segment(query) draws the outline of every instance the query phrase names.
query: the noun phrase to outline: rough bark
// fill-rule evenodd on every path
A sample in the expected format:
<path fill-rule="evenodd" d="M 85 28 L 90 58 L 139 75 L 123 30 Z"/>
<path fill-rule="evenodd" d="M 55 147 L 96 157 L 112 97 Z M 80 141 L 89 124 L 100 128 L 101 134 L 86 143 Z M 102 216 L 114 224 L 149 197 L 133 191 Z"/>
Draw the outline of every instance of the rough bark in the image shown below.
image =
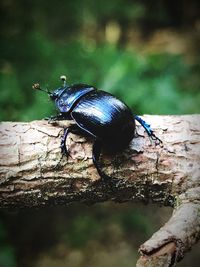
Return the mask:
<path fill-rule="evenodd" d="M 200 237 L 200 115 L 187 115 L 183 116 L 145 116 L 145 120 L 150 122 L 155 132 L 163 140 L 163 147 L 157 146 L 148 139 L 141 126 L 137 126 L 138 136 L 130 143 L 130 148 L 115 156 L 109 156 L 104 152 L 101 160 L 104 171 L 112 177 L 110 183 L 104 183 L 99 177 L 92 163 L 91 140 L 70 133 L 68 140 L 70 155 L 68 159 L 60 154 L 60 138 L 64 129 L 70 122 L 63 122 L 58 125 L 51 125 L 44 121 L 34 121 L 29 123 L 5 122 L 0 124 L 0 208 L 25 208 L 62 204 L 68 204 L 76 201 L 80 202 L 93 203 L 101 201 L 111 200 L 120 202 L 125 201 L 142 201 L 146 203 L 153 202 L 174 207 L 172 218 L 139 249 L 142 255 L 137 266 L 170 266 L 182 258 L 183 256 Z"/>

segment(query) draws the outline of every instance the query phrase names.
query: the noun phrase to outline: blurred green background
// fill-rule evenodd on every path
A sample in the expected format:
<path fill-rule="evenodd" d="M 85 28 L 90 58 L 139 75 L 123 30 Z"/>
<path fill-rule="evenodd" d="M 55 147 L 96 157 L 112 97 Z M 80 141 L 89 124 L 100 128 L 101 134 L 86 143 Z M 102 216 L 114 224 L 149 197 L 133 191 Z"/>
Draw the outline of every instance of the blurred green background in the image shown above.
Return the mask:
<path fill-rule="evenodd" d="M 33 91 L 31 87 L 33 83 L 38 82 L 44 87 L 48 86 L 50 90 L 61 85 L 59 78 L 64 73 L 68 78 L 69 83 L 76 83 L 81 82 L 90 84 L 114 94 L 126 102 L 136 114 L 183 114 L 200 113 L 200 55 L 199 51 L 200 39 L 200 5 L 198 0 L 185 1 L 151 0 L 102 0 L 97 1 L 87 0 L 50 1 L 28 0 L 1 0 L 0 5 L 1 30 L 0 91 L 0 120 L 27 121 L 44 118 L 55 113 L 54 106 L 43 93 Z M 13 212 L 9 211 L 0 211 L 0 267 L 27 267 L 64 266 L 81 267 L 88 266 L 103 267 L 134 266 L 137 256 L 137 247 L 143 242 L 157 229 L 165 222 L 170 215 L 171 209 L 129 204 L 115 204 L 107 203 L 88 207 L 81 205 L 75 205 L 65 208 L 52 208 L 37 210 Z M 197 246 L 178 266 L 198 266 L 200 259 Z"/>

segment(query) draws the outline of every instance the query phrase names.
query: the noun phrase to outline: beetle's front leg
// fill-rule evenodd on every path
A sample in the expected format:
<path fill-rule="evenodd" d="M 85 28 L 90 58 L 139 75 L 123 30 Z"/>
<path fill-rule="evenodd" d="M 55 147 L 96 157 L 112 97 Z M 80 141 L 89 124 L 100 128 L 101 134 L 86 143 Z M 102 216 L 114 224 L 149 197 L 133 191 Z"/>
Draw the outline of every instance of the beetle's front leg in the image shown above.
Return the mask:
<path fill-rule="evenodd" d="M 65 120 L 66 119 L 64 115 L 61 113 L 60 114 L 49 116 L 51 117 L 46 117 L 45 120 L 48 120 L 48 123 L 54 122 L 60 120 Z"/>
<path fill-rule="evenodd" d="M 79 133 L 80 129 L 75 125 L 73 125 L 69 126 L 70 127 L 64 129 L 64 131 L 63 135 L 61 139 L 61 145 L 60 143 L 61 152 L 62 154 L 68 157 L 69 155 L 70 157 L 70 154 L 66 145 L 66 143 L 67 137 L 70 132 L 73 133 Z"/>

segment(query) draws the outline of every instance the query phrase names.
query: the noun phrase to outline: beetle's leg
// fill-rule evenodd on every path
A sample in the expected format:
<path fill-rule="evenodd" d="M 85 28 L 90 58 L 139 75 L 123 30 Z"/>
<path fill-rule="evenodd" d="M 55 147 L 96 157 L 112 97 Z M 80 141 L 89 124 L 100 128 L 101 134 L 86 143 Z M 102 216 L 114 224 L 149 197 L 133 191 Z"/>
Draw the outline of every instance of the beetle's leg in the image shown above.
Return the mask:
<path fill-rule="evenodd" d="M 45 118 L 45 120 L 48 120 L 48 124 L 49 123 L 59 120 L 65 120 L 66 119 L 64 115 L 61 113 L 59 114 L 48 117 Z"/>
<path fill-rule="evenodd" d="M 64 129 L 64 133 L 61 139 L 61 145 L 60 143 L 61 152 L 62 154 L 68 156 L 66 157 L 70 156 L 69 152 L 67 148 L 66 143 L 67 137 L 70 132 L 73 133 L 77 133 L 78 129 L 79 128 L 75 125 L 71 125 L 70 127 Z"/>
<path fill-rule="evenodd" d="M 110 177 L 104 173 L 102 171 L 100 167 L 99 161 L 101 150 L 102 145 L 100 141 L 97 139 L 94 141 L 92 154 L 93 162 L 98 172 L 98 173 L 103 180 L 106 181 L 110 180 Z"/>
<path fill-rule="evenodd" d="M 151 126 L 144 121 L 144 120 L 139 117 L 140 116 L 135 115 L 135 119 L 141 124 L 147 133 L 150 138 L 155 141 L 156 145 L 160 145 L 162 144 L 162 140 L 160 139 L 156 136 L 151 128 Z"/>
<path fill-rule="evenodd" d="M 61 145 L 60 143 L 61 152 L 62 154 L 67 156 L 68 158 L 69 154 L 66 144 L 66 140 L 68 135 L 70 131 L 70 130 L 69 128 L 65 128 L 64 131 L 64 133 L 61 139 Z"/>

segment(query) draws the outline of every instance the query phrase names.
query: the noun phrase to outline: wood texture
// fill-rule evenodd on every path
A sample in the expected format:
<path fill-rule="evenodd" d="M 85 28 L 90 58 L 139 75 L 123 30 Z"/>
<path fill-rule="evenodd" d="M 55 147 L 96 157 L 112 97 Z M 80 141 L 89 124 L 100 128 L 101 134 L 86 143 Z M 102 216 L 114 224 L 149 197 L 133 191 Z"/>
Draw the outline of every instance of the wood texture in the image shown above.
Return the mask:
<path fill-rule="evenodd" d="M 101 159 L 103 170 L 112 177 L 110 183 L 103 183 L 99 177 L 92 163 L 91 140 L 70 133 L 67 143 L 71 154 L 68 159 L 60 154 L 60 138 L 63 132 L 63 127 L 67 126 L 70 122 L 60 122 L 56 125 L 51 125 L 44 121 L 34 121 L 29 123 L 19 122 L 1 122 L 0 127 L 0 208 L 23 208 L 38 207 L 50 205 L 67 204 L 78 201 L 92 203 L 109 200 L 121 202 L 126 201 L 142 201 L 146 203 L 153 202 L 174 207 L 174 214 L 167 224 L 139 249 L 143 255 L 151 255 L 170 242 L 174 242 L 176 246 L 173 257 L 176 261 L 182 258 L 185 252 L 199 239 L 200 224 L 200 115 L 187 115 L 183 116 L 144 116 L 145 120 L 151 124 L 157 136 L 163 140 L 163 147 L 157 146 L 151 142 L 141 126 L 137 125 L 138 136 L 131 142 L 130 147 L 121 153 L 114 156 L 107 155 L 105 150 Z"/>

